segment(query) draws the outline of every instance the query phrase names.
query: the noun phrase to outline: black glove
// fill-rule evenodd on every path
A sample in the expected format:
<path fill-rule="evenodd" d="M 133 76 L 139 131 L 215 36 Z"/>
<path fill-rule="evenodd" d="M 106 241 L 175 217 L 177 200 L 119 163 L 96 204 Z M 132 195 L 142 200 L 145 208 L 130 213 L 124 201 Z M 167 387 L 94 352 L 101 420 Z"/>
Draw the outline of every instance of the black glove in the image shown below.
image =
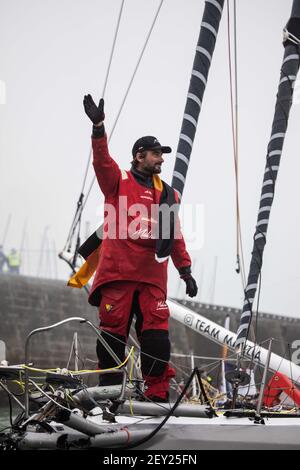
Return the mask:
<path fill-rule="evenodd" d="M 197 284 L 195 280 L 191 274 L 191 268 L 192 267 L 188 266 L 179 269 L 180 278 L 183 279 L 186 284 L 186 294 L 190 297 L 194 297 L 197 295 L 198 289 Z"/>
<path fill-rule="evenodd" d="M 104 102 L 103 98 L 100 99 L 98 107 L 97 106 L 94 101 L 91 95 L 89 94 L 84 96 L 83 104 L 84 106 L 85 111 L 87 115 L 93 123 L 94 125 L 98 124 L 103 121 L 104 121 L 105 117 L 104 110 Z"/>

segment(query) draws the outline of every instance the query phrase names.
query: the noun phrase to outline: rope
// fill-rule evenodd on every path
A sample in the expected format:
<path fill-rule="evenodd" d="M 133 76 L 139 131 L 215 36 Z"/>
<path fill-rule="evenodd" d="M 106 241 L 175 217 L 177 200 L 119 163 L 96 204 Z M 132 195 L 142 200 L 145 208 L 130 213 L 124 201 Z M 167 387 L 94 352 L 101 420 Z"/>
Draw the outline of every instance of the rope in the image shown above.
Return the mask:
<path fill-rule="evenodd" d="M 151 25 L 141 52 L 136 65 L 118 112 L 108 139 L 108 142 L 110 142 L 123 109 L 127 98 L 133 83 L 141 61 L 147 46 L 156 22 L 164 0 L 161 0 Z M 94 176 L 88 190 L 83 203 L 82 202 L 84 197 L 83 190 L 85 185 L 92 152 L 92 148 L 90 148 L 89 156 L 84 179 L 83 185 L 80 197 L 77 205 L 77 209 L 74 217 L 64 250 L 71 251 L 71 241 L 73 237 L 76 227 L 80 220 L 81 216 L 91 192 L 93 186 L 96 179 L 96 177 Z M 105 92 L 113 55 L 117 38 L 117 34 L 118 32 L 123 8 L 124 0 L 123 0 L 121 6 L 117 25 L 115 33 L 114 38 L 112 49 L 110 56 L 108 68 L 103 89 L 102 96 L 103 97 Z"/>
<path fill-rule="evenodd" d="M 153 30 L 156 22 L 164 0 L 161 0 L 155 15 L 148 33 L 144 44 L 136 65 L 123 99 L 120 107 L 112 127 L 108 140 L 110 142 L 121 114 L 135 77 L 147 46 Z M 94 175 L 88 191 L 84 201 L 82 209 L 84 209 L 90 194 L 96 178 Z"/>
<path fill-rule="evenodd" d="M 116 43 L 119 30 L 120 23 L 123 9 L 124 4 L 125 0 L 122 0 L 122 1 L 119 13 L 117 24 L 115 31 L 110 57 L 104 84 L 102 94 L 102 98 L 104 98 L 105 93 L 109 75 L 111 67 L 113 57 Z"/>
<path fill-rule="evenodd" d="M 134 353 L 134 347 L 132 347 L 130 355 L 131 357 L 131 364 L 130 368 L 129 377 L 130 384 L 132 384 L 133 376 L 133 370 L 135 362 Z M 134 414 L 133 409 L 132 399 L 130 395 L 130 413 L 133 417 Z"/>
<path fill-rule="evenodd" d="M 230 92 L 231 114 L 232 137 L 233 143 L 234 168 L 235 176 L 235 195 L 236 217 L 236 272 L 241 274 L 242 286 L 243 284 L 243 291 L 246 285 L 245 267 L 241 232 L 240 209 L 239 197 L 238 164 L 239 149 L 238 144 L 238 80 L 237 57 L 237 32 L 236 9 L 236 1 L 234 0 L 234 21 L 233 19 L 234 27 L 233 29 L 234 33 L 234 60 L 235 86 L 233 86 L 232 67 L 232 56 L 231 47 L 230 26 L 231 22 L 230 13 L 230 5 L 229 0 L 227 0 L 227 23 L 228 45 L 228 60 L 229 70 Z M 233 89 L 234 87 L 235 101 L 233 97 Z"/>
<path fill-rule="evenodd" d="M 152 359 L 166 364 L 170 364 L 175 367 L 177 371 L 178 371 L 186 378 L 190 376 L 190 366 L 185 366 L 181 364 L 179 366 L 178 362 L 171 360 L 167 361 L 147 353 L 141 351 L 141 349 L 137 342 L 133 338 L 130 334 L 130 338 L 134 345 L 137 357 L 135 360 L 137 366 L 139 361 L 139 356 L 143 355 L 148 357 Z M 218 365 L 220 361 L 220 358 L 215 358 L 198 356 L 194 356 L 195 359 L 206 359 L 206 360 L 210 359 L 214 361 L 206 363 L 206 368 L 214 365 Z M 106 335 L 111 336 L 116 341 L 123 345 L 127 346 L 126 342 L 120 339 L 115 337 L 106 330 Z M 226 359 L 229 361 L 234 361 L 237 354 L 234 353 Z M 85 359 L 88 361 L 94 363 L 98 363 L 98 362 L 88 358 Z M 170 355 L 176 357 L 176 354 L 172 354 Z M 187 354 L 185 358 L 189 357 Z M 130 353 L 128 353 L 129 358 Z"/>
<path fill-rule="evenodd" d="M 284 28 L 283 32 L 284 40 L 288 40 L 293 43 L 297 45 L 299 45 L 300 43 L 300 39 L 291 33 L 285 28 Z"/>
<path fill-rule="evenodd" d="M 75 371 L 67 371 L 71 374 L 74 375 L 93 374 L 91 373 L 98 374 L 104 372 L 120 369 L 122 367 L 126 364 L 133 353 L 134 347 L 132 347 L 129 353 L 123 362 L 122 362 L 116 366 L 111 368 L 94 370 L 88 370 L 90 369 Z M 57 368 L 55 369 L 43 369 L 35 368 L 22 364 L 23 368 L 31 371 L 40 372 L 57 372 Z"/>
<path fill-rule="evenodd" d="M 242 237 L 239 196 L 239 152 L 238 139 L 239 135 L 238 130 L 239 125 L 238 112 L 238 78 L 237 55 L 237 25 L 236 0 L 233 0 L 234 15 L 233 20 L 234 50 L 234 72 L 235 76 L 233 85 L 231 41 L 230 32 L 231 19 L 230 14 L 230 1 L 227 0 L 227 21 L 228 43 L 228 57 L 229 69 L 230 91 L 231 113 L 232 136 L 233 144 L 234 167 L 235 177 L 235 195 L 236 217 L 236 272 L 241 274 L 242 285 L 245 296 L 247 296 L 245 289 L 246 287 L 246 275 L 243 246 Z M 253 342 L 256 344 L 256 333 L 251 325 L 251 330 Z M 233 87 L 234 89 L 235 101 L 233 98 Z M 258 314 L 258 305 L 257 307 L 257 316 Z"/>
<path fill-rule="evenodd" d="M 150 432 L 147 436 L 136 442 L 125 446 L 119 447 L 117 448 L 120 449 L 131 449 L 140 446 L 140 445 L 145 443 L 155 436 L 169 419 L 173 414 L 176 409 L 184 397 L 186 393 L 186 392 L 191 384 L 194 377 L 194 376 L 198 376 L 199 378 L 199 372 L 197 368 L 195 368 L 192 372 L 180 395 L 168 413 L 164 418 L 153 431 Z M 210 403 L 208 403 L 212 412 L 214 412 L 210 405 Z"/>
<path fill-rule="evenodd" d="M 64 250 L 71 251 L 71 243 L 76 227 L 80 221 L 83 209 L 82 203 L 84 196 L 84 190 L 85 186 L 91 159 L 92 151 L 92 147 L 90 147 L 86 168 L 81 191 L 77 204 L 77 208 L 73 220 Z M 102 97 L 104 97 L 109 76 L 113 57 L 117 40 L 122 13 L 125 0 L 122 0 L 114 35 L 113 42 L 110 54 L 109 61 L 106 73 L 102 94 Z M 77 252 L 78 247 L 76 247 Z M 73 263 L 74 266 L 75 259 Z M 79 237 L 79 231 L 78 236 Z"/>

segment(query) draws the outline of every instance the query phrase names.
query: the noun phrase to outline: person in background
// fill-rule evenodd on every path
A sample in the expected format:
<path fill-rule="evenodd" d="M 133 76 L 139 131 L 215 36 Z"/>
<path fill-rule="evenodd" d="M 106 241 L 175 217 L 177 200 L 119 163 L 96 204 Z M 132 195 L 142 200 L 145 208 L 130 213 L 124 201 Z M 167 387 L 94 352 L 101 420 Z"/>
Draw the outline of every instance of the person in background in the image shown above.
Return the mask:
<path fill-rule="evenodd" d="M 10 252 L 7 258 L 7 262 L 9 273 L 14 274 L 20 274 L 20 268 L 21 260 L 20 255 L 13 247 Z"/>
<path fill-rule="evenodd" d="M 7 262 L 7 258 L 5 254 L 4 255 L 3 247 L 4 246 L 0 245 L 0 273 L 2 273 L 4 267 Z"/>

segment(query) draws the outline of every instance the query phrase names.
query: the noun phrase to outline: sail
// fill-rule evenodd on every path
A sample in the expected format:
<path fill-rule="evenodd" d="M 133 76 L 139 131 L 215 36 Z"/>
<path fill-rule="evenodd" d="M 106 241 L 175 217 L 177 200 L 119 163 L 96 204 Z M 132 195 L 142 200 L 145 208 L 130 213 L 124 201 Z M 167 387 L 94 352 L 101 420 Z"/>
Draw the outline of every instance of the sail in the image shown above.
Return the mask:
<path fill-rule="evenodd" d="M 193 66 L 191 76 L 183 118 L 173 174 L 172 182 L 172 186 L 177 192 L 181 200 L 190 158 L 197 126 L 198 119 L 200 112 L 213 54 L 215 47 L 218 31 L 224 4 L 224 0 L 206 0 Z"/>
<path fill-rule="evenodd" d="M 293 0 L 291 16 L 284 31 L 284 56 L 282 65 L 273 121 L 271 135 L 267 150 L 266 162 L 256 227 L 255 229 L 254 240 L 252 255 L 245 294 L 244 303 L 239 328 L 237 333 L 236 348 L 241 351 L 247 339 L 252 317 L 252 308 L 258 284 L 259 276 L 261 271 L 264 251 L 271 209 L 274 199 L 275 186 L 277 178 L 283 146 L 288 123 L 289 114 L 292 102 L 294 86 L 299 68 L 299 49 L 300 27 L 300 0 Z"/>

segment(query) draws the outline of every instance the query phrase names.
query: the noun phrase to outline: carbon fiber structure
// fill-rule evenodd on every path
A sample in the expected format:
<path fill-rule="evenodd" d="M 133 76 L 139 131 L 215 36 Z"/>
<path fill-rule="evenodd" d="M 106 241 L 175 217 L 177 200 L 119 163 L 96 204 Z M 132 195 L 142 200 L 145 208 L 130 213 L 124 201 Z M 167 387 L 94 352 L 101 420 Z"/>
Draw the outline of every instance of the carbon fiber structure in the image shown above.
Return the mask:
<path fill-rule="evenodd" d="M 271 210 L 274 199 L 275 186 L 277 178 L 288 121 L 293 96 L 294 86 L 299 68 L 299 50 L 300 46 L 297 41 L 300 37 L 300 0 L 294 0 L 290 19 L 287 24 L 285 31 L 285 39 L 283 44 L 285 48 L 279 83 L 271 134 L 267 150 L 266 163 L 263 181 L 260 201 L 251 260 L 244 300 L 243 309 L 237 334 L 236 348 L 241 351 L 247 339 L 252 317 L 252 307 L 257 289 L 260 274 L 262 266 L 263 256 Z M 292 38 L 296 36 L 296 41 Z"/>
<path fill-rule="evenodd" d="M 180 200 L 181 200 L 196 131 L 198 119 L 200 112 L 209 72 L 216 41 L 224 4 L 224 0 L 206 0 L 205 5 L 193 66 L 180 134 L 176 157 L 175 166 L 173 171 L 172 186 L 178 193 Z"/>

